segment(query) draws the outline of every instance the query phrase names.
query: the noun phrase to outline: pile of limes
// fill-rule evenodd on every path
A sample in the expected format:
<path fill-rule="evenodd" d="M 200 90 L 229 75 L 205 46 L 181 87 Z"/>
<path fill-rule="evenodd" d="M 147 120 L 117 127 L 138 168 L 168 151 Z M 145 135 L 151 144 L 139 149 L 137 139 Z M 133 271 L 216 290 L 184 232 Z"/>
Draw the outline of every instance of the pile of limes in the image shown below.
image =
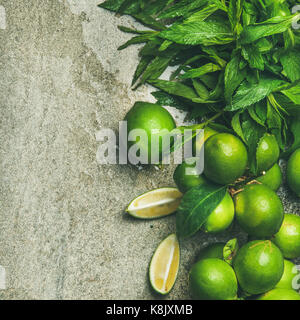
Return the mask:
<path fill-rule="evenodd" d="M 270 134 L 265 134 L 261 139 L 256 149 L 256 161 L 257 177 L 250 173 L 248 151 L 241 139 L 230 133 L 220 133 L 206 126 L 204 149 L 204 175 L 198 175 L 191 165 L 185 162 L 178 166 L 174 173 L 174 180 L 178 188 L 163 188 L 149 192 L 135 199 L 126 210 L 135 217 L 151 219 L 161 217 L 176 211 L 180 202 L 180 197 L 191 189 L 209 183 L 224 185 L 228 187 L 225 197 L 211 213 L 202 226 L 202 231 L 208 233 L 217 233 L 228 229 L 234 220 L 248 236 L 249 241 L 240 248 L 236 247 L 232 250 L 231 255 L 226 255 L 230 249 L 226 243 L 212 244 L 202 250 L 196 263 L 191 267 L 189 278 L 191 294 L 194 299 L 211 299 L 222 300 L 246 298 L 265 300 L 300 300 L 300 296 L 296 290 L 300 290 L 300 276 L 296 266 L 292 260 L 300 257 L 300 215 L 284 213 L 283 204 L 276 192 L 282 184 L 283 177 L 279 163 L 280 151 L 276 138 Z M 179 243 L 174 233 L 163 241 L 155 252 L 150 265 L 150 279 L 153 289 L 162 294 L 168 293 L 175 282 L 179 265 Z M 139 103 L 137 107 L 139 112 L 129 113 L 127 117 L 130 129 L 143 127 L 147 132 L 157 126 L 159 130 L 164 128 L 171 129 L 175 126 L 170 115 L 161 107 Z M 300 148 L 290 156 L 287 167 L 287 181 L 292 191 L 300 198 Z M 203 147 L 203 145 L 197 145 L 195 140 L 194 149 Z M 149 148 L 148 144 L 142 148 Z"/>

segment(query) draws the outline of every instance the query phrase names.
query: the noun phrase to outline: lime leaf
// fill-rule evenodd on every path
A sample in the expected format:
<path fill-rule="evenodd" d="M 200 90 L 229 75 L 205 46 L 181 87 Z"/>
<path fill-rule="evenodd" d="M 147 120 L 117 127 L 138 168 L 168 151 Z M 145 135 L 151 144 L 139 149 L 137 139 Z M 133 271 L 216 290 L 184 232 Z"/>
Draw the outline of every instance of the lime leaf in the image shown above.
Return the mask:
<path fill-rule="evenodd" d="M 239 248 L 239 246 L 237 238 L 235 238 L 230 240 L 226 243 L 226 244 L 223 250 L 223 256 L 225 261 L 231 265 L 232 263 L 232 261 L 237 252 Z"/>
<path fill-rule="evenodd" d="M 176 228 L 178 236 L 185 238 L 191 236 L 197 232 L 201 227 L 208 217 L 224 198 L 227 190 L 226 186 L 215 185 L 211 183 L 207 183 L 207 184 L 195 187 L 188 191 L 184 196 L 178 209 L 176 216 Z"/>

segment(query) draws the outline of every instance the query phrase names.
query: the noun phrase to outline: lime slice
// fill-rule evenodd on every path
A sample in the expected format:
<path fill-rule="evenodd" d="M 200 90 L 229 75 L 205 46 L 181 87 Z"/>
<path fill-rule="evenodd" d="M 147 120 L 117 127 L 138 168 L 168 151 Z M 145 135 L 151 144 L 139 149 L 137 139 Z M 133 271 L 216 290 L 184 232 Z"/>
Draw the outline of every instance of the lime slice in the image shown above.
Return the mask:
<path fill-rule="evenodd" d="M 148 192 L 141 195 L 132 201 L 129 205 L 125 211 L 136 218 L 143 219 L 154 219 L 163 217 L 174 213 L 177 209 L 180 203 L 182 197 L 182 193 L 176 188 L 160 188 Z"/>
<path fill-rule="evenodd" d="M 180 256 L 180 252 L 179 243 L 176 234 L 171 234 L 164 240 L 160 244 L 156 250 L 152 258 L 150 265 L 149 272 L 150 282 L 153 289 L 157 292 L 163 295 L 168 294 L 171 290 L 176 280 L 178 272 L 179 266 Z"/>

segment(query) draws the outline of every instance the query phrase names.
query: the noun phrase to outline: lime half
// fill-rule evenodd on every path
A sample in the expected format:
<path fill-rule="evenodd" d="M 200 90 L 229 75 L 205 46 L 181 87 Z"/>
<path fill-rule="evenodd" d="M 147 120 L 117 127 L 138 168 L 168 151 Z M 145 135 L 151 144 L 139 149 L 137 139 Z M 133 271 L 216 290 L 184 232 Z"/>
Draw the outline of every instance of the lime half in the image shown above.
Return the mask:
<path fill-rule="evenodd" d="M 177 277 L 179 267 L 180 255 L 180 249 L 178 240 L 175 234 L 171 234 L 164 240 L 160 244 L 156 250 L 153 256 L 150 264 L 149 273 L 150 282 L 153 289 L 160 294 L 164 295 L 169 293 L 173 287 Z"/>
<path fill-rule="evenodd" d="M 163 217 L 174 213 L 177 209 L 180 203 L 181 199 L 183 195 L 177 188 L 160 188 L 145 193 L 139 196 L 132 201 L 129 205 L 126 210 L 129 214 L 136 218 L 143 219 L 155 219 Z"/>

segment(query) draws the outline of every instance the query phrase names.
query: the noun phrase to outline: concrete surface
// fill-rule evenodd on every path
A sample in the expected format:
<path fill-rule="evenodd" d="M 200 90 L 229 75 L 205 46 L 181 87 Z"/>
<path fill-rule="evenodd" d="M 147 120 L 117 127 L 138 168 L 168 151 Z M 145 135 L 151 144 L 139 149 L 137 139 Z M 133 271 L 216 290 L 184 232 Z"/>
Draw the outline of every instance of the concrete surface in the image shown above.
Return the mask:
<path fill-rule="evenodd" d="M 150 189 L 161 186 L 172 185 L 172 166 L 159 172 L 153 168 L 142 170 L 129 166 L 99 166 L 96 161 L 96 153 L 99 146 L 94 136 L 100 128 L 118 128 L 118 123 L 136 100 L 150 99 L 150 88 L 144 87 L 135 92 L 131 91 L 130 84 L 137 61 L 137 46 L 118 53 L 117 47 L 131 37 L 117 30 L 117 24 L 133 25 L 133 21 L 127 17 L 118 18 L 96 6 L 102 0 L 29 0 L 25 1 L 9 0 L 0 0 L 6 12 L 6 30 L 0 28 L 0 263 L 6 269 L 6 290 L 0 290 L 0 299 L 148 299 L 159 298 L 151 292 L 147 279 L 147 268 L 153 252 L 160 241 L 174 230 L 174 217 L 152 222 L 136 221 L 126 216 L 122 211 L 132 198 Z M 187 284 L 187 272 L 199 248 L 216 239 L 199 234 L 182 244 L 182 257 L 180 274 L 173 291 L 166 299 L 188 299 Z M 284 196 L 288 211 L 300 212 L 299 202 L 285 192 Z M 229 232 L 219 235 L 219 241 L 231 238 Z M 235 227 L 233 233 L 244 237 Z"/>

